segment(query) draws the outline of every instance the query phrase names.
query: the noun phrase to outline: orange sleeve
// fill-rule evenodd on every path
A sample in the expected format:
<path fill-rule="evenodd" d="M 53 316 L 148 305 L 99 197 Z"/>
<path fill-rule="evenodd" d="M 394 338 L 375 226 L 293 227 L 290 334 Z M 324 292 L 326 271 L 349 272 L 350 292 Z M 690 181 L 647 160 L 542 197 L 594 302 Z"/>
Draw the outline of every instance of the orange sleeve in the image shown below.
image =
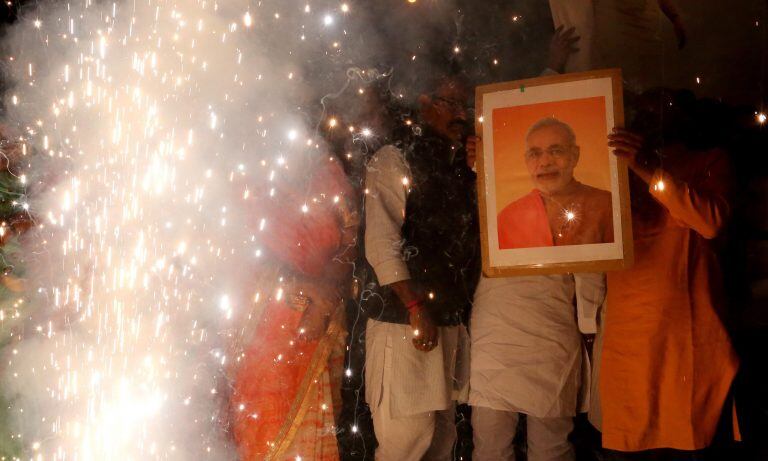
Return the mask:
<path fill-rule="evenodd" d="M 669 212 L 674 219 L 698 233 L 704 238 L 711 239 L 717 236 L 726 223 L 731 211 L 729 202 L 730 180 L 730 167 L 726 154 L 722 151 L 717 151 L 709 158 L 706 166 L 698 177 L 688 182 L 684 182 L 677 179 L 670 173 L 661 169 L 657 169 L 651 183 L 650 192 Z"/>

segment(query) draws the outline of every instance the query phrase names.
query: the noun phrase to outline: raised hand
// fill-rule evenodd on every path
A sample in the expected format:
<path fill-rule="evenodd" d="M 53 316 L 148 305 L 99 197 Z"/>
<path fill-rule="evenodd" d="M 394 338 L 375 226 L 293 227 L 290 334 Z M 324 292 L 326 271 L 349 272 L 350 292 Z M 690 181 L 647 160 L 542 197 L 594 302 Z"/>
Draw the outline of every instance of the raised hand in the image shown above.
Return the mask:
<path fill-rule="evenodd" d="M 560 25 L 555 31 L 555 33 L 550 42 L 548 68 L 560 73 L 564 72 L 565 66 L 570 55 L 580 50 L 576 45 L 580 38 L 576 33 L 574 26 L 564 30 L 564 26 Z"/>

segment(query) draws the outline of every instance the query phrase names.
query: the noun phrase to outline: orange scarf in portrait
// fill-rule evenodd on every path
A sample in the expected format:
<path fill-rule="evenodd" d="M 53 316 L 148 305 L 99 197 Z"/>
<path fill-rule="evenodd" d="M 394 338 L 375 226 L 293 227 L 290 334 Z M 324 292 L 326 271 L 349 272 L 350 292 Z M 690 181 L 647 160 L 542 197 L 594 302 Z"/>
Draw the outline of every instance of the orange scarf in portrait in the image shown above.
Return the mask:
<path fill-rule="evenodd" d="M 503 209 L 497 218 L 499 245 L 499 249 L 533 248 L 538 247 L 549 247 L 554 245 L 552 235 L 544 202 L 540 192 L 535 189 L 528 194 L 513 202 Z"/>

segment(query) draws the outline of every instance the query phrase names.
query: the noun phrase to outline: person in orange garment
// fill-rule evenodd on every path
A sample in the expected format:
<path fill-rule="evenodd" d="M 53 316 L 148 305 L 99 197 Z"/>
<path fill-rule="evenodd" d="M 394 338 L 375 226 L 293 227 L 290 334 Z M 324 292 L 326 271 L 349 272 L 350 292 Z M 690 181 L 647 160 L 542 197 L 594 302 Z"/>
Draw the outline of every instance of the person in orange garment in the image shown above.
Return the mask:
<path fill-rule="evenodd" d="M 660 449 L 665 453 L 664 459 L 700 459 L 703 453 L 697 452 L 711 445 L 719 428 L 725 427 L 733 409 L 726 404 L 739 363 L 722 318 L 725 307 L 714 239 L 720 235 L 729 217 L 729 164 L 725 151 L 709 146 L 696 146 L 706 134 L 701 132 L 700 123 L 688 142 L 664 135 L 660 158 L 647 154 L 653 150 L 642 136 L 618 128 L 609 137 L 615 155 L 626 159 L 633 174 L 631 174 L 635 265 L 627 270 L 608 273 L 607 304 L 602 328 L 602 358 L 599 379 L 600 398 L 602 403 L 601 425 L 603 447 L 609 455 L 606 460 L 655 459 Z M 650 104 L 657 107 L 673 107 L 673 100 L 664 103 Z"/>
<path fill-rule="evenodd" d="M 245 461 L 292 461 L 298 459 L 321 461 L 336 461 L 340 459 L 336 435 L 336 419 L 341 407 L 341 384 L 345 351 L 344 299 L 351 296 L 351 271 L 356 255 L 356 243 L 359 221 L 357 196 L 337 157 L 321 155 L 285 173 L 286 177 L 273 183 L 277 191 L 272 199 L 263 199 L 267 194 L 254 193 L 248 205 L 253 208 L 248 225 L 258 230 L 263 217 L 267 218 L 271 231 L 265 233 L 262 241 L 266 253 L 262 264 L 252 268 L 254 285 L 265 293 L 265 306 L 258 316 L 254 332 L 242 339 L 245 346 L 234 366 L 230 401 L 231 431 L 241 459 Z M 304 205 L 308 197 L 314 197 L 309 207 Z M 301 187 L 298 178 L 308 178 Z M 253 190 L 261 191 L 256 184 Z"/>
<path fill-rule="evenodd" d="M 506 206 L 498 215 L 498 233 L 500 249 L 508 249 L 604 243 L 614 242 L 611 193 L 581 183 L 574 178 L 574 169 L 579 161 L 580 151 L 572 127 L 557 119 L 549 117 L 536 122 L 527 132 L 525 158 L 527 169 L 536 188 L 528 194 Z"/>

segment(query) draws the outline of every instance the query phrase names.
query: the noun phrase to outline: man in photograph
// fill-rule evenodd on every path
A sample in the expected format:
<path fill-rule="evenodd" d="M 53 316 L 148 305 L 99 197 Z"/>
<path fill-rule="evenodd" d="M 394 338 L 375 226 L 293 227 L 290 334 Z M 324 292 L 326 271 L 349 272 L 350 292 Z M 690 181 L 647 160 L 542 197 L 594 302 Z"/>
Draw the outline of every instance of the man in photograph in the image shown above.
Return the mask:
<path fill-rule="evenodd" d="M 573 128 L 552 116 L 538 121 L 529 129 L 526 138 L 525 162 L 535 188 L 528 194 L 507 205 L 498 215 L 498 233 L 500 249 L 508 249 L 605 243 L 614 242 L 611 193 L 581 183 L 574 178 L 574 170 L 579 161 L 580 151 Z"/>

